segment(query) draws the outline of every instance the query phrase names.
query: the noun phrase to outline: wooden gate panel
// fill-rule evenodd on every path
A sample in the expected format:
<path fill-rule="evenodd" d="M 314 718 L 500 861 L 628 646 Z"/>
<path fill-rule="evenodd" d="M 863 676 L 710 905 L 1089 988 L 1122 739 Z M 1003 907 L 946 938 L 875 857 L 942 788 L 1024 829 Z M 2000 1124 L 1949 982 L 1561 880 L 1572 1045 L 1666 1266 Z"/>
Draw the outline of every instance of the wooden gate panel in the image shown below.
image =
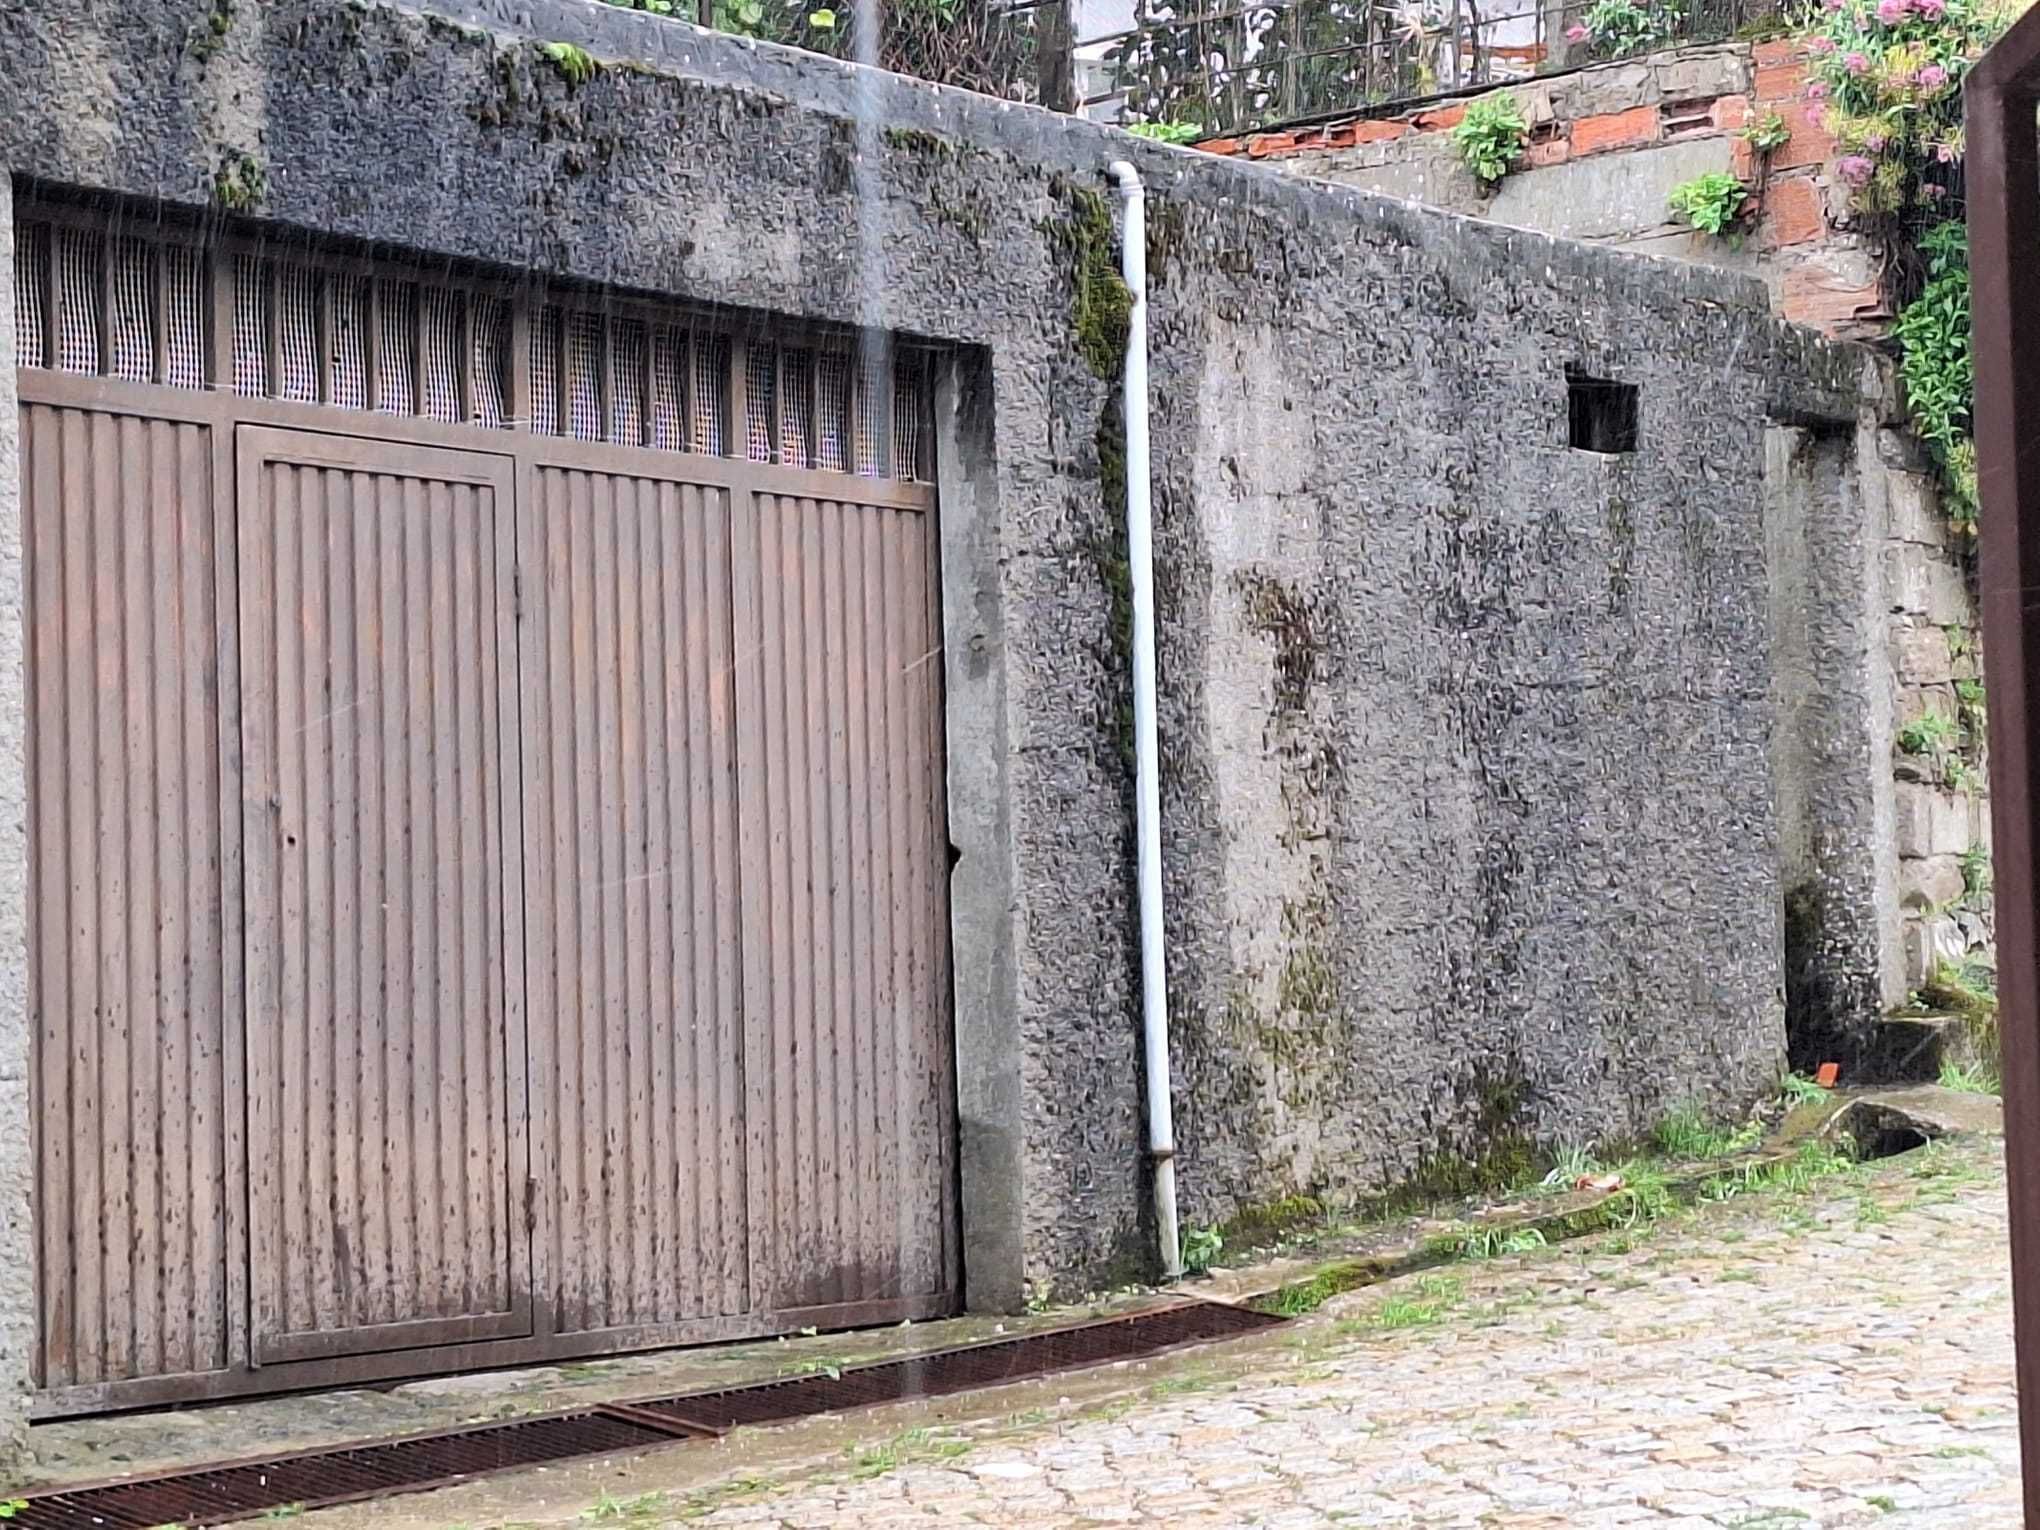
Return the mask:
<path fill-rule="evenodd" d="M 549 1115 L 549 1163 L 536 1171 L 553 1196 L 545 1280 L 559 1331 L 644 1327 L 749 1311 L 742 1125 L 728 490 L 649 475 L 541 465 L 535 470 L 525 533 L 527 579 L 522 641 L 534 1068 Z"/>
<path fill-rule="evenodd" d="M 742 873 L 745 902 L 745 1073 L 756 1304 L 764 1310 L 895 1300 L 950 1290 L 954 1255 L 947 1229 L 954 1171 L 946 982 L 946 837 L 930 750 L 939 750 L 939 642 L 928 574 L 930 516 L 912 508 L 760 493 L 737 522 L 735 563 Z"/>
<path fill-rule="evenodd" d="M 501 695 L 510 673 L 513 494 L 506 459 L 244 427 L 239 436 L 240 578 L 247 871 L 251 1257 L 258 1364 L 529 1332 L 521 1162 L 522 1052 L 505 895 L 514 850 L 505 830 L 504 768 L 516 740 Z"/>
<path fill-rule="evenodd" d="M 222 1369 L 228 1362 L 222 907 L 213 471 L 210 433 L 201 425 L 32 403 L 20 410 L 29 614 L 31 1011 L 38 1030 L 33 1110 L 38 1134 L 38 1286 L 42 1317 L 36 1381 L 49 1388 Z"/>

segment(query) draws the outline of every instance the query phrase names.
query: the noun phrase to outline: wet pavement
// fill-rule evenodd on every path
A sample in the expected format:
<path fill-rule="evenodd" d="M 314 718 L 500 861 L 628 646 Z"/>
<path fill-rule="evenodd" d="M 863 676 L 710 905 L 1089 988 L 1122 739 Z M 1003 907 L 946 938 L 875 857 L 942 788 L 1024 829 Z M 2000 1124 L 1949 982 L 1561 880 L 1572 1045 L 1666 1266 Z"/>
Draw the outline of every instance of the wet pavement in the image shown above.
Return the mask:
<path fill-rule="evenodd" d="M 2017 1526 L 2017 1452 L 2000 1148 L 1983 1138 L 1866 1166 L 1795 1191 L 1746 1194 L 1635 1230 L 1401 1279 L 1341 1297 L 1276 1335 L 1111 1371 L 733 1437 L 724 1442 L 478 1483 L 427 1496 L 308 1516 L 306 1523 L 409 1530 L 579 1524 L 811 1527 L 1168 1525 L 1174 1527 L 1444 1526 L 1501 1527 L 1880 1525 L 1889 1529 Z"/>

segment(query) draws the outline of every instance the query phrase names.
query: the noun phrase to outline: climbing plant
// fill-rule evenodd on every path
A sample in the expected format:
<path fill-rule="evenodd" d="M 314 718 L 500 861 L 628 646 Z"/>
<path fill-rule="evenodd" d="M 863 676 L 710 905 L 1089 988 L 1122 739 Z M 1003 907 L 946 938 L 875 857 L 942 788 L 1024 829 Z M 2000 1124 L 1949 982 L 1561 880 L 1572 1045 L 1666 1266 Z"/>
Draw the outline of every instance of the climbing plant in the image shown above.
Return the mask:
<path fill-rule="evenodd" d="M 1836 140 L 1835 177 L 1846 187 L 1856 223 L 1884 245 L 1887 292 L 1900 311 L 1896 334 L 1915 427 L 1940 462 L 1951 517 L 1973 530 L 1976 510 L 1975 457 L 1969 428 L 1973 402 L 1967 253 L 1964 235 L 1962 81 L 1977 59 L 2021 14 L 2032 0 L 1821 0 L 1806 47 L 1812 61 L 1807 94 L 1825 105 L 1825 124 Z"/>

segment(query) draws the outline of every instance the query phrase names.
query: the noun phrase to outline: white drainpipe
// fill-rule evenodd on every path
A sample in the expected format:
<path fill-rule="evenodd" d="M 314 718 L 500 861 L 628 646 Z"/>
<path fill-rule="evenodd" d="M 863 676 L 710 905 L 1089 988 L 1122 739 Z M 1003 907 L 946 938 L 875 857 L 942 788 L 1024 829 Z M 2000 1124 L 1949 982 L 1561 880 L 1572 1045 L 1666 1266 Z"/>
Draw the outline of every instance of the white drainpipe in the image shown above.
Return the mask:
<path fill-rule="evenodd" d="M 1159 814 L 1155 623 L 1149 445 L 1147 319 L 1143 185 L 1133 164 L 1117 160 L 1107 167 L 1123 201 L 1122 276 L 1132 298 L 1123 381 L 1127 535 L 1131 592 L 1139 903 L 1142 966 L 1143 1032 L 1148 1095 L 1147 1114 L 1158 1242 L 1165 1276 L 1173 1280 L 1183 1275 L 1176 1209 Z"/>

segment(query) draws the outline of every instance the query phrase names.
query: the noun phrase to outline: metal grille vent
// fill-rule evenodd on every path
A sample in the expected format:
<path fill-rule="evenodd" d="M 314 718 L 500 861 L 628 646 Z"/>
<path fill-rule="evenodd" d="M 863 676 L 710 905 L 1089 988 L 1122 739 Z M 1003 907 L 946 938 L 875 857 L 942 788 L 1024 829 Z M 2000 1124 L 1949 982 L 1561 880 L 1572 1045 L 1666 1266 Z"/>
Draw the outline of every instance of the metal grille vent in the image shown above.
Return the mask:
<path fill-rule="evenodd" d="M 49 288 L 49 230 L 45 227 L 27 226 L 17 229 L 14 253 L 15 311 L 17 364 L 24 367 L 43 367 L 48 364 L 45 343 L 47 319 L 46 299 Z"/>
<path fill-rule="evenodd" d="M 531 299 L 364 257 L 337 258 L 225 236 L 213 252 L 181 235 L 124 224 L 118 236 L 62 208 L 26 210 L 17 226 L 15 264 L 17 364 L 188 388 L 229 387 L 238 394 L 637 446 L 901 479 L 930 477 L 929 392 L 924 359 L 882 339 L 864 348 L 845 341 L 721 333 L 650 303 L 623 297 Z"/>

